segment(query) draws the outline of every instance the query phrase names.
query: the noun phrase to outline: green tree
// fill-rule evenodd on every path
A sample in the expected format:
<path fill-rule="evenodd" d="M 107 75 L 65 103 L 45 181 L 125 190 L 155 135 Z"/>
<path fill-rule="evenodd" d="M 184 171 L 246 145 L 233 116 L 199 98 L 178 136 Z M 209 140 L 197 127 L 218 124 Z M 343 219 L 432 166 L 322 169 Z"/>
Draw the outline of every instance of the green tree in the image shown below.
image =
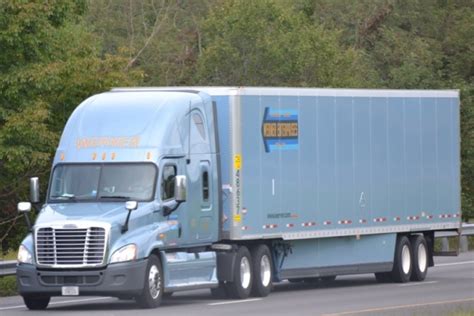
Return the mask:
<path fill-rule="evenodd" d="M 203 26 L 203 50 L 198 62 L 196 81 L 201 84 L 212 85 L 264 85 L 352 87 L 370 85 L 372 76 L 361 55 L 354 49 L 341 46 L 337 32 L 326 30 L 317 25 L 312 25 L 305 16 L 274 1 L 240 1 L 227 1 L 220 6 L 213 7 Z"/>
<path fill-rule="evenodd" d="M 100 47 L 96 39 L 87 29 L 81 16 L 86 10 L 85 1 L 28 1 L 2 0 L 0 4 L 0 69 L 1 73 L 0 80 L 0 202 L 2 206 L 0 213 L 0 222 L 16 217 L 16 202 L 27 199 L 27 179 L 31 176 L 40 176 L 45 186 L 53 153 L 57 145 L 60 133 L 69 115 L 82 99 L 94 93 L 106 90 L 113 86 L 132 85 L 137 83 L 141 75 L 135 71 L 125 71 L 128 59 L 122 56 L 100 55 Z M 4 247 L 16 247 L 18 242 L 23 236 L 17 232 L 23 230 L 23 220 L 15 221 L 0 225 L 0 240 Z M 14 241 L 8 246 L 5 241 Z"/>
<path fill-rule="evenodd" d="M 170 85 L 190 85 L 192 76 L 195 70 L 196 61 L 201 51 L 201 19 L 206 16 L 209 8 L 223 0 L 178 1 L 172 0 L 117 0 L 113 1 L 97 0 L 88 0 L 89 7 L 88 20 L 96 33 L 103 41 L 103 51 L 114 55 L 122 49 L 126 49 L 129 60 L 128 66 L 143 70 L 146 75 L 144 79 L 144 84 L 149 86 Z"/>

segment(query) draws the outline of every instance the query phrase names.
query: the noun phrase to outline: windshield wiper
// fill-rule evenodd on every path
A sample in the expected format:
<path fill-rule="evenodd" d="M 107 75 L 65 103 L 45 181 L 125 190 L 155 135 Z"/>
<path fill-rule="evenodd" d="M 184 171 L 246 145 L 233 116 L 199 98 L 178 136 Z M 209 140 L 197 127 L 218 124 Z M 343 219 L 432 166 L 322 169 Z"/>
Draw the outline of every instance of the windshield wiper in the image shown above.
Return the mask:
<path fill-rule="evenodd" d="M 51 195 L 51 199 L 63 200 L 76 201 L 76 199 L 75 195 L 71 194 L 62 194 L 64 195 L 52 196 Z"/>
<path fill-rule="evenodd" d="M 111 195 L 109 196 L 100 196 L 99 199 L 113 199 L 126 200 L 130 200 L 130 197 L 128 196 L 115 195 Z"/>

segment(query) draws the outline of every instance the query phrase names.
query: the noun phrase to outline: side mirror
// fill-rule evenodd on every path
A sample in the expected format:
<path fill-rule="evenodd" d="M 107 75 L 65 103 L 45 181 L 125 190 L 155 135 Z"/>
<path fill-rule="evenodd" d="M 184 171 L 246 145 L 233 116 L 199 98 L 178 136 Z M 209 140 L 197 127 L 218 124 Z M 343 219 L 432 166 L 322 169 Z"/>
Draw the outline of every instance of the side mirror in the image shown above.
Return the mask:
<path fill-rule="evenodd" d="M 138 205 L 138 202 L 136 201 L 126 201 L 125 203 L 125 207 L 128 211 L 126 219 L 124 225 L 123 225 L 121 230 L 122 234 L 128 231 L 128 225 L 130 217 L 131 212 L 137 209 Z"/>
<path fill-rule="evenodd" d="M 32 205 L 30 202 L 19 202 L 17 206 L 18 213 L 23 214 L 25 218 L 26 223 L 28 228 L 28 231 L 32 232 L 32 227 L 31 222 L 29 218 L 28 213 L 31 211 Z"/>
<path fill-rule="evenodd" d="M 19 202 L 17 206 L 17 209 L 18 213 L 27 213 L 31 211 L 32 205 L 30 202 Z"/>
<path fill-rule="evenodd" d="M 138 202 L 136 201 L 127 201 L 125 204 L 125 208 L 129 211 L 131 211 L 136 210 L 138 206 Z"/>
<path fill-rule="evenodd" d="M 175 200 L 180 203 L 186 201 L 186 176 L 182 175 L 177 175 L 175 178 L 175 189 L 174 187 L 175 195 Z"/>
<path fill-rule="evenodd" d="M 30 179 L 30 202 L 34 204 L 40 202 L 40 197 L 39 182 L 39 178 L 37 177 L 33 177 L 31 178 Z"/>

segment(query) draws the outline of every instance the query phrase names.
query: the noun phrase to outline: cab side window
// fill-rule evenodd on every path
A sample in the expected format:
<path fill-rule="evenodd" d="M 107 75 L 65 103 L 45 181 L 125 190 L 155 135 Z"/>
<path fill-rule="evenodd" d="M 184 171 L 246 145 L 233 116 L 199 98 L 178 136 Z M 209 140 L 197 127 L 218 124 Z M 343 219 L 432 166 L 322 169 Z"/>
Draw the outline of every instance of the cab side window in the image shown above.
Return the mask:
<path fill-rule="evenodd" d="M 161 184 L 161 197 L 162 201 L 165 201 L 171 199 L 175 197 L 174 187 L 175 187 L 176 170 L 176 166 L 172 165 L 165 165 L 163 169 L 163 172 Z"/>

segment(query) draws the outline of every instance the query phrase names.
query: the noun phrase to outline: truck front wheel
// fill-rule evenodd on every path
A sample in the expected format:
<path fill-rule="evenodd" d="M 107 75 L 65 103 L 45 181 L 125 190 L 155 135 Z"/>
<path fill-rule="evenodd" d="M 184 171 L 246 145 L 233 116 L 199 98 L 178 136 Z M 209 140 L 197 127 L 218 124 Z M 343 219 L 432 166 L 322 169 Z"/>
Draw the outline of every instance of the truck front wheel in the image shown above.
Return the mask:
<path fill-rule="evenodd" d="M 253 296 L 263 297 L 267 296 L 270 292 L 272 287 L 272 274 L 273 268 L 271 256 L 269 248 L 265 245 L 261 244 L 252 249 L 252 266 L 254 273 L 252 292 Z"/>
<path fill-rule="evenodd" d="M 28 309 L 33 310 L 42 310 L 46 309 L 50 301 L 50 297 L 39 297 L 23 296 L 23 298 L 24 302 Z"/>
<path fill-rule="evenodd" d="M 136 300 L 139 306 L 143 308 L 153 308 L 158 307 L 161 303 L 163 296 L 164 285 L 163 284 L 163 275 L 161 263 L 157 256 L 153 255 L 149 256 L 147 268 L 145 274 L 145 278 L 144 287 L 142 291 L 141 295 L 137 296 Z"/>
<path fill-rule="evenodd" d="M 234 274 L 234 278 L 233 282 L 228 282 L 227 284 L 229 292 L 232 298 L 241 299 L 248 298 L 251 292 L 252 286 L 253 277 L 252 264 L 251 265 L 252 259 L 249 251 L 246 246 L 240 246 L 235 257 Z"/>

